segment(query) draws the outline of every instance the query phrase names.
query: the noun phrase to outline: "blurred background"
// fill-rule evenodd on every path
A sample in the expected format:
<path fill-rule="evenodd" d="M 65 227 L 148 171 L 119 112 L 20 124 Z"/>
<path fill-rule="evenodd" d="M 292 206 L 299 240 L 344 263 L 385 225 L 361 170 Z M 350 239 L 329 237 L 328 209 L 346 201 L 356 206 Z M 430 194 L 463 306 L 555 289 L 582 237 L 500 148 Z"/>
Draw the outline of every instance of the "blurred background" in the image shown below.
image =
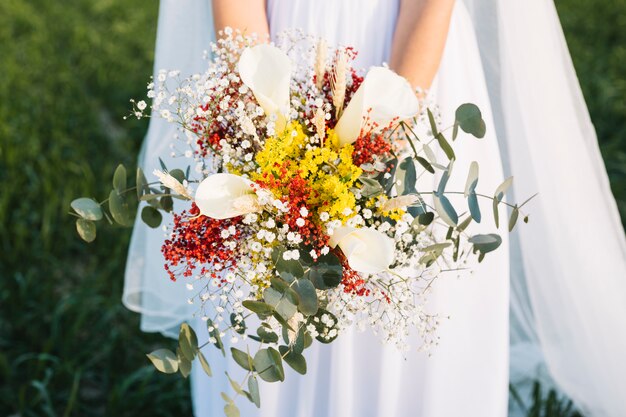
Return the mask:
<path fill-rule="evenodd" d="M 44 0 L 0 0 L 0 416 L 142 416 L 191 415 L 188 383 L 178 376 L 157 374 L 143 354 L 168 343 L 160 336 L 139 332 L 139 316 L 125 309 L 121 303 L 124 263 L 131 230 L 101 227 L 96 242 L 86 245 L 76 235 L 73 218 L 67 215 L 71 199 L 81 195 L 105 196 L 115 166 L 120 162 L 132 168 L 148 124 L 144 121 L 122 120 L 130 108 L 130 97 L 143 97 L 152 68 L 158 8 L 158 1 L 132 0 L 74 0 L 61 2 Z M 555 0 L 600 143 L 623 222 L 626 216 L 626 0 Z M 579 416 L 566 399 L 537 389 L 533 404 L 526 404 L 529 417 Z"/>

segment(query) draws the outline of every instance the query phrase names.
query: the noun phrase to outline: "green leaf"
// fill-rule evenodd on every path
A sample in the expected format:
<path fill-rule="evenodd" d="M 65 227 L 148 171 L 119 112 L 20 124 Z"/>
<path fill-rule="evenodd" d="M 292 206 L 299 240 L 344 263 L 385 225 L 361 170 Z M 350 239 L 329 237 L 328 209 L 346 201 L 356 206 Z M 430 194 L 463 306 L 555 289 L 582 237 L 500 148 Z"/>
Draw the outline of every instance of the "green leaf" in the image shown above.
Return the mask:
<path fill-rule="evenodd" d="M 464 132 L 471 134 L 477 138 L 483 138 L 486 133 L 486 125 L 482 117 L 480 109 L 475 105 L 471 103 L 467 103 L 458 107 L 456 114 L 455 126 L 459 126 Z"/>
<path fill-rule="evenodd" d="M 179 346 L 184 357 L 188 359 L 189 361 L 193 361 L 198 350 L 198 342 L 197 337 L 195 332 L 187 323 L 183 323 L 180 327 L 179 336 Z"/>
<path fill-rule="evenodd" d="M 502 200 L 506 192 L 510 187 L 511 186 L 513 181 L 513 177 L 509 177 L 501 184 L 499 185 L 494 194 L 494 198 L 496 198 L 500 203 Z"/>
<path fill-rule="evenodd" d="M 427 212 L 419 215 L 417 219 L 419 224 L 424 226 L 428 226 L 429 225 L 433 222 L 435 215 L 433 212 Z"/>
<path fill-rule="evenodd" d="M 198 351 L 198 358 L 205 373 L 210 377 L 212 377 L 212 370 L 209 363 L 208 362 L 202 352 Z"/>
<path fill-rule="evenodd" d="M 436 136 L 437 142 L 438 140 L 439 145 L 446 155 L 449 160 L 451 160 L 455 159 L 455 154 L 451 146 L 442 133 L 438 133 Z"/>
<path fill-rule="evenodd" d="M 377 196 L 383 193 L 384 189 L 378 181 L 372 178 L 366 178 L 368 177 L 361 176 L 358 180 L 362 183 L 362 187 L 360 188 L 361 194 L 364 198 L 372 198 Z"/>
<path fill-rule="evenodd" d="M 279 338 L 277 334 L 271 331 L 270 331 L 264 327 L 260 326 L 257 330 L 258 339 L 258 341 L 265 343 L 275 343 L 277 342 Z M 257 338 L 256 338 L 252 336 L 248 336 L 254 339 L 257 339 Z"/>
<path fill-rule="evenodd" d="M 259 390 L 258 381 L 255 376 L 251 375 L 248 379 L 248 389 L 252 400 L 255 405 L 259 408 L 260 408 L 260 395 Z"/>
<path fill-rule="evenodd" d="M 147 225 L 152 228 L 158 228 L 162 221 L 162 215 L 158 210 L 151 206 L 144 206 L 141 213 L 141 217 L 143 222 Z"/>
<path fill-rule="evenodd" d="M 434 201 L 434 205 L 437 212 L 443 221 L 447 224 L 452 227 L 456 226 L 458 222 L 458 215 L 450 202 L 446 196 L 444 195 L 435 194 L 433 197 Z"/>
<path fill-rule="evenodd" d="M 414 161 L 412 157 L 407 157 L 401 162 L 400 166 L 405 172 L 403 181 L 404 185 L 402 195 L 413 194 L 417 192 L 415 188 L 417 180 L 417 174 Z"/>
<path fill-rule="evenodd" d="M 160 198 L 159 203 L 162 209 L 168 213 L 172 211 L 173 209 L 173 200 L 171 196 L 164 196 Z"/>
<path fill-rule="evenodd" d="M 177 357 L 175 353 L 168 349 L 158 349 L 146 355 L 158 371 L 169 374 L 176 373 L 178 370 L 178 361 Z"/>
<path fill-rule="evenodd" d="M 499 211 L 498 206 L 499 202 L 497 198 L 494 197 L 492 201 L 492 207 L 495 225 L 496 225 L 496 228 L 499 228 Z"/>
<path fill-rule="evenodd" d="M 130 208 L 126 198 L 125 198 L 115 190 L 112 190 L 109 195 L 109 209 L 114 220 L 119 224 L 123 226 L 133 226 L 133 221 Z"/>
<path fill-rule="evenodd" d="M 235 404 L 231 402 L 232 403 L 227 403 L 224 407 L 224 412 L 226 416 L 227 417 L 240 417 L 240 412 L 236 405 Z"/>
<path fill-rule="evenodd" d="M 278 291 L 273 288 L 269 287 L 264 290 L 263 295 L 264 299 L 268 304 L 272 306 L 277 313 L 286 320 L 289 320 L 297 311 L 296 305 L 289 300 L 286 294 L 282 294 Z"/>
<path fill-rule="evenodd" d="M 470 165 L 468 176 L 466 182 L 464 194 L 467 198 L 471 192 L 474 191 L 477 185 L 479 176 L 479 166 L 476 161 L 472 161 Z"/>
<path fill-rule="evenodd" d="M 267 382 L 275 382 L 284 380 L 284 370 L 280 353 L 273 348 L 269 347 L 269 348 L 259 350 L 255 355 L 254 360 L 254 366 L 260 378 Z"/>
<path fill-rule="evenodd" d="M 249 300 L 245 300 L 242 304 L 244 307 L 253 312 L 262 316 L 266 316 L 270 315 L 274 312 L 274 308 L 270 305 L 266 303 L 261 301 Z"/>
<path fill-rule="evenodd" d="M 298 308 L 301 313 L 307 316 L 316 314 L 318 309 L 318 302 L 316 290 L 313 284 L 310 280 L 306 279 L 298 279 L 293 285 L 293 290 L 297 293 L 299 300 Z"/>
<path fill-rule="evenodd" d="M 502 238 L 497 234 L 479 234 L 471 237 L 468 241 L 474 245 L 474 249 L 484 254 L 491 252 L 495 250 L 500 246 L 502 242 Z"/>
<path fill-rule="evenodd" d="M 96 226 L 94 222 L 89 220 L 81 219 L 77 219 L 76 224 L 76 228 L 79 235 L 83 240 L 89 243 L 95 240 L 96 236 Z"/>
<path fill-rule="evenodd" d="M 467 228 L 473 219 L 471 215 L 470 216 L 466 216 L 468 217 L 463 221 L 461 222 L 457 228 L 457 231 L 462 232 Z"/>
<path fill-rule="evenodd" d="M 448 165 L 446 169 L 443 173 L 438 185 L 437 194 L 442 195 L 443 195 L 444 192 L 448 182 L 451 175 L 454 164 L 454 160 L 451 160 Z"/>
<path fill-rule="evenodd" d="M 435 172 L 435 170 L 431 164 L 424 158 L 419 156 L 415 156 L 415 158 L 420 165 L 429 172 L 434 174 Z"/>
<path fill-rule="evenodd" d="M 230 318 L 231 324 L 234 330 L 239 334 L 244 334 L 246 329 L 246 324 L 242 317 L 241 321 L 236 321 L 236 319 L 238 315 L 239 314 L 231 313 Z"/>
<path fill-rule="evenodd" d="M 247 353 L 237 349 L 231 346 L 231 353 L 233 358 L 236 363 L 244 369 L 248 371 L 254 371 L 254 367 L 252 362 L 253 360 Z"/>
<path fill-rule="evenodd" d="M 519 210 L 517 206 L 514 207 L 509 220 L 509 232 L 512 232 L 515 227 L 516 224 L 519 216 Z"/>
<path fill-rule="evenodd" d="M 209 332 L 209 336 L 214 338 L 215 340 L 214 344 L 222 353 L 225 357 L 225 351 L 223 343 L 221 339 L 219 328 L 210 320 L 211 319 L 207 320 L 207 328 Z M 214 328 L 211 331 L 210 328 Z"/>
<path fill-rule="evenodd" d="M 138 167 L 136 173 L 136 187 L 137 197 L 140 199 L 148 189 L 148 183 L 144 173 L 142 169 Z"/>
<path fill-rule="evenodd" d="M 127 178 L 126 170 L 123 164 L 119 164 L 114 173 L 113 180 L 113 187 L 119 192 L 117 193 L 121 193 L 126 190 Z"/>
<path fill-rule="evenodd" d="M 339 259 L 333 252 L 320 256 L 315 263 L 312 264 L 305 277 L 309 279 L 317 289 L 324 290 L 336 287 L 341 283 L 343 272 L 343 268 Z"/>
<path fill-rule="evenodd" d="M 469 194 L 468 199 L 468 205 L 470 210 L 471 218 L 475 220 L 478 223 L 482 222 L 481 221 L 481 214 L 480 207 L 478 201 L 477 195 L 473 189 Z"/>
<path fill-rule="evenodd" d="M 433 114 L 430 109 L 427 108 L 427 112 L 430 125 L 433 136 L 437 136 L 439 132 L 438 133 L 438 128 Z"/>
<path fill-rule="evenodd" d="M 304 276 L 304 270 L 300 262 L 296 260 L 284 260 L 283 255 L 285 248 L 281 246 L 276 246 L 272 251 L 272 259 L 275 265 L 277 271 L 286 281 L 291 282 L 296 278 L 300 278 Z"/>
<path fill-rule="evenodd" d="M 85 220 L 98 221 L 102 219 L 103 215 L 102 210 L 100 206 L 95 200 L 88 198 L 79 198 L 72 201 L 70 205 L 73 210 L 80 216 Z"/>
<path fill-rule="evenodd" d="M 227 377 L 229 381 L 231 386 L 236 393 L 242 395 L 244 395 L 244 392 L 239 383 L 232 379 L 228 373 L 229 372 L 225 372 L 225 374 Z"/>
<path fill-rule="evenodd" d="M 168 172 L 172 177 L 174 177 L 178 182 L 182 183 L 186 178 L 185 177 L 185 173 L 180 169 L 174 169 Z"/>
<path fill-rule="evenodd" d="M 191 372 L 192 362 L 184 356 L 179 346 L 177 349 L 177 357 L 179 368 L 179 370 L 181 374 L 184 378 L 187 378 Z"/>
<path fill-rule="evenodd" d="M 290 367 L 300 374 L 305 375 L 307 371 L 307 366 L 305 358 L 302 354 L 295 353 L 286 346 L 279 346 L 279 350 L 285 361 Z"/>

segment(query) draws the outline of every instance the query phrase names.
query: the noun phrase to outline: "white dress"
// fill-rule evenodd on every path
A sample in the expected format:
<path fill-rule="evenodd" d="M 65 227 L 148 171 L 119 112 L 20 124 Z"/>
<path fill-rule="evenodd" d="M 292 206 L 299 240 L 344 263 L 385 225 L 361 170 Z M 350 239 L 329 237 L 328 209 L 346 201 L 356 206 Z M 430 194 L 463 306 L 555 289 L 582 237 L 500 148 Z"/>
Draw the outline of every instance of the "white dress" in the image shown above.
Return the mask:
<path fill-rule="evenodd" d="M 503 247 L 477 267 L 473 275 L 460 278 L 451 274 L 437 282 L 430 303 L 430 309 L 450 318 L 443 319 L 439 331 L 441 342 L 431 353 L 409 352 L 406 358 L 393 347 L 382 345 L 379 339 L 369 332 L 348 331 L 330 345 L 315 344 L 305 352 L 309 371 L 305 377 L 288 370 L 285 383 L 262 383 L 261 388 L 262 407 L 260 411 L 241 398 L 242 416 L 293 417 L 503 417 L 507 414 L 508 392 L 508 308 L 509 304 L 508 257 L 506 234 L 505 238 Z M 481 141 L 464 136 L 455 142 L 458 157 L 448 190 L 462 190 L 471 161 L 479 160 L 481 172 L 480 188 L 490 194 L 503 179 L 498 144 L 494 131 L 484 78 L 471 20 L 463 4 L 459 1 L 454 12 L 449 38 L 433 92 L 448 126 L 452 123 L 456 106 L 468 102 L 478 103 L 487 122 L 489 134 Z M 355 46 L 359 52 L 356 65 L 363 67 L 382 64 L 388 60 L 400 0 L 268 0 L 268 18 L 272 36 L 287 28 L 299 28 L 308 33 L 325 37 L 331 43 Z M 204 350 L 214 369 L 214 378 L 207 378 L 198 365 L 193 372 L 192 387 L 196 417 L 222 416 L 224 403 L 219 397 L 219 391 L 231 391 L 223 371 L 233 375 L 242 374 L 231 360 L 226 361 L 216 349 L 210 346 Z M 495 232 L 495 224 L 487 218 L 477 230 Z M 196 321 L 202 339 L 206 340 L 206 331 L 201 321 Z M 418 185 L 424 190 L 433 190 L 433 182 Z M 489 204 L 482 209 L 488 214 Z"/>

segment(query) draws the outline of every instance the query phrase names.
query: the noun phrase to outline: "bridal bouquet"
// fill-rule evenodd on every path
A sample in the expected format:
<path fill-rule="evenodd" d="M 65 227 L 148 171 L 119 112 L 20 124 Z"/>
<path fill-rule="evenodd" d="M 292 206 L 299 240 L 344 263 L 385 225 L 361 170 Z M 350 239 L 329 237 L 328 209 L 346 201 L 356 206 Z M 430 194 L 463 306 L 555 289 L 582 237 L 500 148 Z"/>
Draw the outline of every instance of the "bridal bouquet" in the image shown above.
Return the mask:
<path fill-rule="evenodd" d="M 351 66 L 357 52 L 350 48 L 329 49 L 323 41 L 308 42 L 299 55 L 294 42 L 282 48 L 227 30 L 214 46 L 207 71 L 182 80 L 177 72 L 160 72 L 148 90 L 151 113 L 179 126 L 187 150 L 179 155 L 189 168 L 168 170 L 164 163 L 154 172 L 159 182 L 149 183 L 139 169 L 135 191 L 143 206 L 140 217 L 151 227 L 160 227 L 163 211 L 173 213 L 162 248 L 166 270 L 172 280 L 185 280 L 191 295 L 189 299 L 208 326 L 209 342 L 226 354 L 227 343 L 233 360 L 247 372 L 243 381 L 230 380 L 233 391 L 260 406 L 258 378 L 268 382 L 284 381 L 286 364 L 303 375 L 308 368 L 303 351 L 315 342 L 331 343 L 349 326 L 370 327 L 383 339 L 406 351 L 408 337 L 415 332 L 421 339 L 421 348 L 426 349 L 436 342 L 437 316 L 426 313 L 424 305 L 432 281 L 447 270 L 456 270 L 498 248 L 502 240 L 497 234 L 470 235 L 465 232 L 472 221 L 480 222 L 477 163 L 472 164 L 466 186 L 467 212 L 460 214 L 447 197 L 446 187 L 456 155 L 433 113 L 419 98 L 406 80 L 385 67 L 372 67 L 366 74 Z M 107 212 L 100 203 L 84 197 L 73 202 L 79 234 L 87 241 L 95 239 L 95 222 L 104 216 L 123 225 L 132 225 L 131 192 L 126 187 L 126 171 L 121 165 L 115 174 Z M 209 376 L 212 372 L 192 327 L 182 324 L 177 352 L 161 349 L 147 355 L 159 371 L 187 376 L 196 357 Z M 463 132 L 482 139 L 486 126 L 476 105 L 464 104 L 457 111 L 451 139 Z M 510 178 L 490 196 L 497 225 L 499 204 L 511 206 L 510 227 L 514 227 L 521 208 L 502 201 Z M 417 180 L 428 174 L 436 191 L 416 189 Z M 233 399 L 224 392 L 226 415 L 239 415 Z M 134 101 L 133 116 L 144 117 L 148 104 Z M 184 210 L 173 211 L 172 197 L 189 202 Z M 437 146 L 448 160 L 444 165 L 436 160 Z"/>

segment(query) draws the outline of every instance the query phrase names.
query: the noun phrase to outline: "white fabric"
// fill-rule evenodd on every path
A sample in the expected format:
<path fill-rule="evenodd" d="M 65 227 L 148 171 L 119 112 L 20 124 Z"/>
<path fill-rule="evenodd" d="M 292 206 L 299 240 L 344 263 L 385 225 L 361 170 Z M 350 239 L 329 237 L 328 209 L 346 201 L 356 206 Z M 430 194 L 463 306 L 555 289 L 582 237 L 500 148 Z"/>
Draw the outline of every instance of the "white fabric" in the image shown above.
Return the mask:
<path fill-rule="evenodd" d="M 505 144 L 503 156 L 509 171 L 515 176 L 514 193 L 519 198 L 538 191 L 540 197 L 529 207 L 531 222 L 515 234 L 512 277 L 513 298 L 512 303 L 512 376 L 523 379 L 542 371 L 542 352 L 550 373 L 560 388 L 574 399 L 585 415 L 618 417 L 626 414 L 626 362 L 622 357 L 626 347 L 626 243 L 615 202 L 612 196 L 595 134 L 576 76 L 553 2 L 546 0 L 514 1 L 510 0 L 472 0 L 471 8 L 476 24 L 500 141 Z"/>
<path fill-rule="evenodd" d="M 494 136 L 495 123 L 505 173 L 516 175 L 513 191 L 517 200 L 536 192 L 542 193 L 528 208 L 532 221 L 511 235 L 511 377 L 514 382 L 545 375 L 544 359 L 557 384 L 591 417 L 620 417 L 626 414 L 626 404 L 620 395 L 626 391 L 626 364 L 621 355 L 626 349 L 623 321 L 626 316 L 626 245 L 595 136 L 551 0 L 465 0 L 472 19 L 460 3 L 457 7 L 435 91 L 444 115 L 451 118 L 455 106 L 465 101 L 478 103 L 486 117 L 489 135 L 481 143 L 469 138 L 456 143 L 464 157 L 455 167 L 456 176 L 448 187 L 462 188 L 469 159 L 481 160 L 481 188 L 488 192 L 501 177 Z M 288 374 L 289 384 L 262 384 L 263 416 L 502 416 L 506 413 L 507 256 L 504 250 L 486 262 L 471 278 L 441 280 L 432 303 L 433 310 L 452 315 L 441 327 L 442 343 L 430 360 L 415 353 L 403 362 L 392 348 L 381 348 L 373 335 L 349 333 L 330 346 L 318 346 L 308 351 L 309 376 Z M 356 45 L 361 50 L 357 65 L 376 64 L 387 58 L 398 8 L 397 0 L 268 0 L 268 14 L 273 32 L 292 25 L 329 38 L 336 43 Z M 172 284 L 160 267 L 162 231 L 153 231 L 138 222 L 134 231 L 127 268 L 124 301 L 129 308 L 142 313 L 142 330 L 176 334 L 175 327 L 192 315 L 182 283 Z M 161 0 L 155 68 L 181 69 L 186 73 L 202 70 L 201 52 L 207 48 L 211 30 L 210 3 L 206 0 Z M 206 351 L 216 372 L 212 381 L 202 376 L 200 366 L 194 368 L 192 389 L 197 416 L 220 416 L 223 412 L 218 392 L 229 389 L 221 371 L 227 366 L 237 375 L 236 367 L 211 348 Z M 167 156 L 173 128 L 154 118 L 142 154 L 142 163 L 150 173 L 158 156 Z M 259 415 L 255 410 L 243 407 L 242 416 Z M 197 322 L 200 339 L 207 339 L 201 323 Z"/>

